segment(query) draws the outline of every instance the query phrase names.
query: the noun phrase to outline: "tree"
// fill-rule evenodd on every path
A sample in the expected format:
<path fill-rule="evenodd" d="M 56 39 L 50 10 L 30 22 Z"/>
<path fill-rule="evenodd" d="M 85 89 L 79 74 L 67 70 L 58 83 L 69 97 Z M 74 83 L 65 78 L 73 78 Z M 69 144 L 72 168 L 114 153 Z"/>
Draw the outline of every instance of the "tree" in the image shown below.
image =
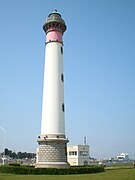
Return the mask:
<path fill-rule="evenodd" d="M 19 151 L 18 153 L 14 152 L 11 152 L 13 151 L 6 148 L 5 151 L 5 155 L 6 155 L 14 159 L 18 158 L 19 159 L 28 158 L 29 159 L 37 157 L 36 156 L 36 154 L 34 153 L 21 152 Z M 3 152 L 2 154 L 4 154 Z"/>
<path fill-rule="evenodd" d="M 7 155 L 11 157 L 12 151 L 7 149 L 6 147 L 5 151 L 5 155 Z"/>

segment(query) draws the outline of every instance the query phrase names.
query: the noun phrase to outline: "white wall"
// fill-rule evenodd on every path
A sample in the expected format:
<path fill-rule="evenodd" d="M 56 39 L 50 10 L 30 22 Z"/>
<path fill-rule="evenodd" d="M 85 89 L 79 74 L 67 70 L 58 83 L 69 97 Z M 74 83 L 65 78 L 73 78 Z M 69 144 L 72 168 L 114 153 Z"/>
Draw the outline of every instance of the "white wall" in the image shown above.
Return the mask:
<path fill-rule="evenodd" d="M 62 110 L 62 103 L 64 103 L 64 84 L 61 80 L 61 75 L 63 72 L 63 56 L 61 52 L 61 48 L 62 44 L 57 42 L 51 42 L 46 44 L 45 61 L 44 83 L 43 89 L 43 93 L 42 112 L 42 116 L 41 131 L 41 135 L 50 134 L 58 134 L 65 135 L 65 128 L 64 117 L 64 113 Z"/>
<path fill-rule="evenodd" d="M 83 164 L 87 162 L 89 166 L 89 146 L 87 145 L 77 145 L 75 146 L 68 146 L 67 150 L 68 158 L 68 163 L 72 166 L 85 165 Z M 76 156 L 75 153 L 72 152 L 77 152 Z M 71 155 L 72 154 L 74 155 Z"/>

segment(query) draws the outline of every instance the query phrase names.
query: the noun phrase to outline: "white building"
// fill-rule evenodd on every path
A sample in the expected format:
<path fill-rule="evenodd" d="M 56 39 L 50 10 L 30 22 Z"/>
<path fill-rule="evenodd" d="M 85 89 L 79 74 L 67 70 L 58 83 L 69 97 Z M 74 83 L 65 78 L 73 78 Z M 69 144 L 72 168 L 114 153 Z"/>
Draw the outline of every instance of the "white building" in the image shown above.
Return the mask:
<path fill-rule="evenodd" d="M 128 153 L 118 153 L 117 158 L 118 161 L 129 161 L 129 158 Z"/>
<path fill-rule="evenodd" d="M 78 166 L 89 165 L 89 145 L 78 145 L 72 146 L 73 145 L 67 147 L 68 162 L 70 165 L 71 166 Z"/>

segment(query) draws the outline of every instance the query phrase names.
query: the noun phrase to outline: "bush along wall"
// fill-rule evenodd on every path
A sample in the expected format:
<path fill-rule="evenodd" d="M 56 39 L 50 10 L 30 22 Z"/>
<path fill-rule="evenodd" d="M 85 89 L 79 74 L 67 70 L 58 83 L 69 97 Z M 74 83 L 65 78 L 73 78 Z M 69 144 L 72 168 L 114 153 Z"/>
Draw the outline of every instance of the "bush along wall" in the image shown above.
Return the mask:
<path fill-rule="evenodd" d="M 37 168 L 25 166 L 0 166 L 0 173 L 18 174 L 32 174 L 39 175 L 43 174 L 50 175 L 60 175 L 77 174 L 86 174 L 95 173 L 104 172 L 104 167 L 100 166 L 100 167 L 95 166 L 81 167 L 73 167 L 65 169 L 61 168 L 63 169 L 49 168 Z"/>

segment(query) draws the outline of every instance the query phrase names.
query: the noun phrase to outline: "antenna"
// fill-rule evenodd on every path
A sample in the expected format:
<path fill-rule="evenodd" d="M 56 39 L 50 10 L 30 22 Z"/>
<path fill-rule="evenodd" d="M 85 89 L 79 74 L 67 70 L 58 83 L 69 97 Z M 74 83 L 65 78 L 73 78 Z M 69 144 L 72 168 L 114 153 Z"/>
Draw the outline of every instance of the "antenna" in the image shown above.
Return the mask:
<path fill-rule="evenodd" d="M 54 11 L 56 8 L 56 0 L 54 0 Z"/>
<path fill-rule="evenodd" d="M 84 145 L 86 146 L 87 143 L 86 138 L 85 136 L 84 138 Z"/>

